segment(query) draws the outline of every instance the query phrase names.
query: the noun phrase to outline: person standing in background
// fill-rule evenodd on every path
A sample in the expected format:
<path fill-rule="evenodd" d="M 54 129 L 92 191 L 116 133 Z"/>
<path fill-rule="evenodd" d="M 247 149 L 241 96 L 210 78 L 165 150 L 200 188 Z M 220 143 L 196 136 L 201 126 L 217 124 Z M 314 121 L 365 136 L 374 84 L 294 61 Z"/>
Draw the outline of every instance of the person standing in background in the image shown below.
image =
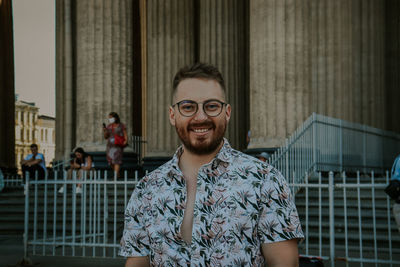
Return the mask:
<path fill-rule="evenodd" d="M 107 146 L 106 150 L 107 160 L 109 164 L 118 178 L 122 163 L 123 155 L 123 150 L 125 146 L 126 148 L 127 142 L 127 133 L 125 125 L 120 122 L 119 115 L 115 112 L 111 112 L 108 119 L 109 123 L 106 127 L 103 123 L 103 130 L 104 138 L 107 139 Z"/>

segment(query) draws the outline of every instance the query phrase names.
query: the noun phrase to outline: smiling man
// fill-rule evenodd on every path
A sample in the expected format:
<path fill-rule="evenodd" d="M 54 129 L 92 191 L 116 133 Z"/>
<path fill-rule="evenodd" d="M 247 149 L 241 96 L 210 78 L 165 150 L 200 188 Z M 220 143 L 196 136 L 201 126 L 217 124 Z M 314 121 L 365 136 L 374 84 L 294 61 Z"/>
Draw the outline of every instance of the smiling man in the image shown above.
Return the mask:
<path fill-rule="evenodd" d="M 126 266 L 264 266 L 265 261 L 271 266 L 298 266 L 298 255 L 297 240 L 303 236 L 297 212 L 289 189 L 282 175 L 274 167 L 233 149 L 224 136 L 231 114 L 231 106 L 226 102 L 224 81 L 219 71 L 212 65 L 198 63 L 181 69 L 176 75 L 173 82 L 173 103 L 169 109 L 169 118 L 182 143 L 171 160 L 143 178 L 136 187 L 125 211 L 125 225 L 119 255 L 127 257 Z"/>

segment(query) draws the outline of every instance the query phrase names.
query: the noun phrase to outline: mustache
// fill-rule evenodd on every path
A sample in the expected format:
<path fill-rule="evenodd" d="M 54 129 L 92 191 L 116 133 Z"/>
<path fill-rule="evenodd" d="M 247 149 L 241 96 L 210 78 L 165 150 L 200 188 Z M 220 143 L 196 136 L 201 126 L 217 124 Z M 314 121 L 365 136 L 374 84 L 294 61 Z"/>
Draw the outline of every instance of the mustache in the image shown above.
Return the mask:
<path fill-rule="evenodd" d="M 187 128 L 187 129 L 196 128 L 204 127 L 205 128 L 215 128 L 215 124 L 211 121 L 204 121 L 206 122 L 196 123 L 190 123 Z"/>

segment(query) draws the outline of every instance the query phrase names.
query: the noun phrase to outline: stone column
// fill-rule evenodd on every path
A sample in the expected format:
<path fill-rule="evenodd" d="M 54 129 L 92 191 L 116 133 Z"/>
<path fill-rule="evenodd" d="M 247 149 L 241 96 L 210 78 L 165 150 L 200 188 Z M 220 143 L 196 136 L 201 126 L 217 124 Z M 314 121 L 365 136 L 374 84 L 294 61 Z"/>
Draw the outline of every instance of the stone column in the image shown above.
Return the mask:
<path fill-rule="evenodd" d="M 7 168 L 5 169 L 15 168 L 15 118 L 14 120 L 15 112 L 14 79 L 14 65 L 13 32 L 12 9 L 12 0 L 2 0 L 0 6 L 0 87 L 0 124 L 2 129 L 0 132 L 0 169 Z"/>
<path fill-rule="evenodd" d="M 250 119 L 251 139 L 250 148 L 265 147 L 275 147 L 281 145 L 284 137 L 295 128 L 299 119 L 298 114 L 303 114 L 304 105 L 297 102 L 305 102 L 308 98 L 303 96 L 307 87 L 307 76 L 301 78 L 296 74 L 296 70 L 304 72 L 309 71 L 304 66 L 304 58 L 297 49 L 306 45 L 303 30 L 307 30 L 307 21 L 302 13 L 308 11 L 303 7 L 306 3 L 293 1 L 257 1 L 250 1 Z"/>
<path fill-rule="evenodd" d="M 208 0 L 198 1 L 199 5 L 198 11 L 199 13 L 199 35 L 198 39 L 199 55 L 199 61 L 213 64 L 217 66 L 221 72 L 225 80 L 227 101 L 232 107 L 232 115 L 228 127 L 226 136 L 234 148 L 245 148 L 246 135 L 249 126 L 248 122 L 247 111 L 248 106 L 247 97 L 248 93 L 247 72 L 248 64 L 246 40 L 247 34 L 247 1 L 241 0 L 224 0 L 220 1 Z"/>
<path fill-rule="evenodd" d="M 75 125 L 76 125 L 74 117 L 74 83 L 75 77 L 74 72 L 75 68 L 74 63 L 74 33 L 75 35 L 73 16 L 74 18 L 72 2 L 71 0 L 56 1 L 56 119 L 56 154 L 55 156 L 57 160 L 68 159 L 71 151 L 75 145 Z"/>
<path fill-rule="evenodd" d="M 90 151 L 104 151 L 105 145 L 102 129 L 102 122 L 107 123 L 108 114 L 112 111 L 117 112 L 128 131 L 130 137 L 132 130 L 132 116 L 131 112 L 132 90 L 132 1 L 126 0 L 118 1 L 76 1 L 76 108 L 75 118 L 76 122 L 76 146 L 81 146 Z"/>
<path fill-rule="evenodd" d="M 400 35 L 398 29 L 400 29 L 400 2 L 396 0 L 389 0 L 385 10 L 387 15 L 385 18 L 386 29 L 385 34 L 386 39 L 385 50 L 385 64 L 387 77 L 385 83 L 387 89 L 385 92 L 385 105 L 384 105 L 386 117 L 385 125 L 387 129 L 395 132 L 400 133 L 400 125 L 399 121 L 400 107 L 399 103 L 400 95 Z"/>
<path fill-rule="evenodd" d="M 377 127 L 384 128 L 384 98 L 382 93 L 385 89 L 384 81 L 385 69 L 383 61 L 384 45 L 384 3 L 376 1 L 364 0 L 347 1 L 343 0 L 333 1 L 270 0 L 266 1 L 250 1 L 250 120 L 252 133 L 251 148 L 264 147 L 276 147 L 282 145 L 287 137 L 313 112 L 337 118 L 344 119 Z"/>
<path fill-rule="evenodd" d="M 66 158 L 74 147 L 80 146 L 89 151 L 105 151 L 105 142 L 102 132 L 102 122 L 107 123 L 108 114 L 112 111 L 119 113 L 122 122 L 127 126 L 129 137 L 132 131 L 132 42 L 132 1 L 127 0 L 109 1 L 80 1 L 72 2 L 68 0 L 57 2 L 57 64 L 58 68 L 57 74 L 57 158 L 62 155 Z"/>
<path fill-rule="evenodd" d="M 149 0 L 146 4 L 147 27 L 146 31 L 147 55 L 147 86 L 145 94 L 146 102 L 145 122 L 144 129 L 147 142 L 146 151 L 146 156 L 150 157 L 159 156 L 171 156 L 174 152 L 179 144 L 179 140 L 174 128 L 170 125 L 168 114 L 168 108 L 172 103 L 172 83 L 173 77 L 179 68 L 194 62 L 194 30 L 193 7 L 193 1 L 167 0 L 163 1 Z"/>
<path fill-rule="evenodd" d="M 335 2 L 339 6 L 336 12 L 338 33 L 339 47 L 336 53 L 336 59 L 337 71 L 343 76 L 336 76 L 335 82 L 336 84 L 335 89 L 342 93 L 334 99 L 341 99 L 341 101 L 336 101 L 337 104 L 342 102 L 342 106 L 337 106 L 337 110 L 335 110 L 336 117 L 384 129 L 387 128 L 384 123 L 386 115 L 384 111 L 385 103 L 384 92 L 386 89 L 385 83 L 386 71 L 384 62 L 385 44 L 384 30 L 385 28 L 384 19 L 385 15 L 384 8 L 384 3 L 377 1 L 368 1 L 355 0 L 351 1 L 341 1 Z"/>

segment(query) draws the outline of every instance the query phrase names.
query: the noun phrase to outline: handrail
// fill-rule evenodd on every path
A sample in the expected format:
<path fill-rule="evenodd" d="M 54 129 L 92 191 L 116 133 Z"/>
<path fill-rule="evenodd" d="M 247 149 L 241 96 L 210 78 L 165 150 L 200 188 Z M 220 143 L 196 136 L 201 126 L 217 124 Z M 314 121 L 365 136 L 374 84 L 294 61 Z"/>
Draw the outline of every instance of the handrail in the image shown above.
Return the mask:
<path fill-rule="evenodd" d="M 394 158 L 400 151 L 400 135 L 396 133 L 379 129 L 365 125 L 350 122 L 313 113 L 302 125 L 298 127 L 292 135 L 285 140 L 285 145 L 277 149 L 275 153 L 269 158 L 269 163 L 276 167 L 286 177 L 291 177 L 295 174 L 294 179 L 296 183 L 302 183 L 306 173 L 310 173 L 320 171 L 335 171 L 339 172 L 344 171 L 353 172 L 360 169 L 365 172 L 375 171 L 376 172 L 382 172 L 390 167 Z"/>

